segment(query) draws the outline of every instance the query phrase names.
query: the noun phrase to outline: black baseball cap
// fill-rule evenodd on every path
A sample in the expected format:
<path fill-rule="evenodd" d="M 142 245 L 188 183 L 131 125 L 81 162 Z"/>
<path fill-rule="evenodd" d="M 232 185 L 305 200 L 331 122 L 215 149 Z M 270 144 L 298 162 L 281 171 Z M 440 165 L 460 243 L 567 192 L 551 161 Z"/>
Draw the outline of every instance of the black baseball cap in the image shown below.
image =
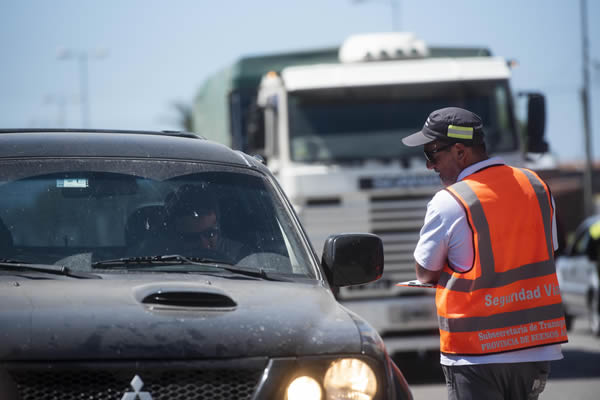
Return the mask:
<path fill-rule="evenodd" d="M 455 142 L 468 144 L 479 143 L 483 142 L 483 124 L 481 118 L 476 114 L 470 111 L 456 107 L 448 107 L 434 111 L 430 114 L 421 130 L 402 139 L 403 144 L 411 147 L 423 145 L 436 140 L 442 140 L 448 142 Z"/>

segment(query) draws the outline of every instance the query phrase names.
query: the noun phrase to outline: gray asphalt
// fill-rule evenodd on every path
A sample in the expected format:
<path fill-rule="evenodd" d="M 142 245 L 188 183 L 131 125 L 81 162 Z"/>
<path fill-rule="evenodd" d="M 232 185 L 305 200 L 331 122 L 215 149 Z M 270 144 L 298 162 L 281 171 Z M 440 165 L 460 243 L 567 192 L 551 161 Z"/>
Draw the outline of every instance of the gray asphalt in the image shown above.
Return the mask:
<path fill-rule="evenodd" d="M 563 345 L 564 360 L 552 362 L 550 378 L 545 389 L 539 400 L 600 400 L 600 339 L 591 335 L 586 319 L 578 319 L 569 333 L 569 343 Z M 426 359 L 406 356 L 395 360 L 405 374 L 410 386 L 415 400 L 446 399 L 446 390 L 441 369 L 437 363 L 432 358 Z"/>

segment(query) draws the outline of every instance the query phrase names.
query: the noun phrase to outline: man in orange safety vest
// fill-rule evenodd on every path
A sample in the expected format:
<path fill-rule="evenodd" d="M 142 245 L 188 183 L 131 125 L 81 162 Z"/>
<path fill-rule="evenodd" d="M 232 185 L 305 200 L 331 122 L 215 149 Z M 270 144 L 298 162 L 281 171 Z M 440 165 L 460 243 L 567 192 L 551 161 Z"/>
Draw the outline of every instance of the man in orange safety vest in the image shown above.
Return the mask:
<path fill-rule="evenodd" d="M 417 278 L 420 282 L 436 284 L 436 305 L 439 323 L 441 360 L 450 399 L 537 399 L 544 388 L 550 368 L 550 361 L 562 358 L 561 344 L 567 341 L 564 313 L 554 263 L 554 252 L 558 247 L 554 203 L 547 185 L 531 170 L 508 166 L 498 157 L 488 157 L 482 121 L 479 116 L 465 109 L 449 107 L 432 112 L 421 130 L 401 140 L 407 146 L 423 146 L 427 166 L 438 174 L 445 188 L 436 193 L 428 205 L 424 223 L 415 252 Z"/>

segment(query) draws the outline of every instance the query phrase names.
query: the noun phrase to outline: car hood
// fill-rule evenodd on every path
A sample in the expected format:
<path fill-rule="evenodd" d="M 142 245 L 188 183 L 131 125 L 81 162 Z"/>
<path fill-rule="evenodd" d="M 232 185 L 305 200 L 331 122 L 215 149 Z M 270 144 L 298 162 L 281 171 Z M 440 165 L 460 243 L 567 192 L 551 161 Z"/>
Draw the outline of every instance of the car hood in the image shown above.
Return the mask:
<path fill-rule="evenodd" d="M 123 274 L 106 276 L 102 279 L 0 280 L 0 323 L 3 328 L 0 343 L 0 360 L 144 359 L 194 359 L 275 356 L 291 356 L 315 354 L 354 353 L 361 351 L 361 341 L 355 322 L 345 309 L 336 302 L 330 291 L 318 282 L 298 283 L 212 277 L 200 280 L 198 276 L 161 274 L 137 276 Z"/>

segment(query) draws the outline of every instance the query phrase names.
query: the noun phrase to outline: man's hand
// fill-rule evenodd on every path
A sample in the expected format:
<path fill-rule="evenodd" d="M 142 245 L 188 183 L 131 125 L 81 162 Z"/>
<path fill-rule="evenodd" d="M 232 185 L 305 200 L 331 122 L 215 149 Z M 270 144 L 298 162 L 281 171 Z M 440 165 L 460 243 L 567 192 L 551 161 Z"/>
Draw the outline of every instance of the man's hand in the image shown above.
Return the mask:
<path fill-rule="evenodd" d="M 415 267 L 417 280 L 418 280 L 422 283 L 427 283 L 436 284 L 438 281 L 442 271 L 441 269 L 437 271 L 432 271 L 424 268 L 416 262 Z"/>

